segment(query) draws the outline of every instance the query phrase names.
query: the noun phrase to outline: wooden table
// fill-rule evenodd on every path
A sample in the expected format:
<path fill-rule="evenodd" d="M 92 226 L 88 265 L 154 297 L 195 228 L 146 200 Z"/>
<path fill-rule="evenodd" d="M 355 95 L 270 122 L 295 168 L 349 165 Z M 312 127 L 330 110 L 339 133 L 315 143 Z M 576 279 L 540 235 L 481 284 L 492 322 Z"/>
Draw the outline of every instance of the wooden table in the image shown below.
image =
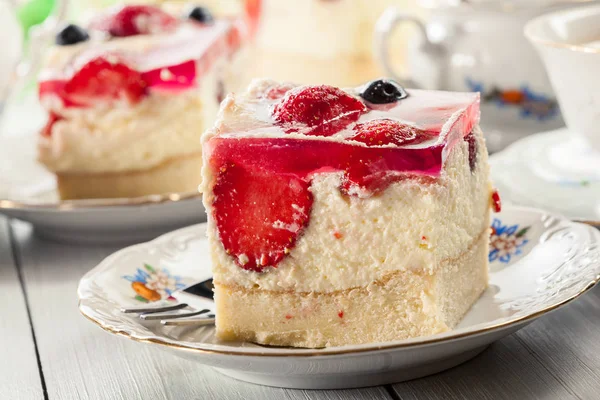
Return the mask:
<path fill-rule="evenodd" d="M 176 400 L 197 399 L 434 399 L 600 399 L 600 287 L 562 309 L 541 319 L 515 334 L 496 343 L 473 360 L 461 366 L 434 376 L 390 386 L 338 391 L 293 390 L 265 387 L 245 383 L 223 376 L 209 368 L 104 332 L 81 316 L 77 308 L 76 287 L 81 276 L 108 255 L 118 250 L 119 246 L 91 246 L 60 244 L 36 238 L 28 224 L 0 217 L 0 394 L 0 399 L 111 399 L 172 399 Z"/>

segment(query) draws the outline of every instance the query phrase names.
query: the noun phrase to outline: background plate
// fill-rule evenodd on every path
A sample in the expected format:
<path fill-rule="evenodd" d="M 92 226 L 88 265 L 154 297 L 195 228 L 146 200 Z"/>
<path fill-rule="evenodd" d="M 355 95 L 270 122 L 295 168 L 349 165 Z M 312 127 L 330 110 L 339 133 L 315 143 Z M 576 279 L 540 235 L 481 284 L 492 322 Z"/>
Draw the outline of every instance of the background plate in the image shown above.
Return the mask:
<path fill-rule="evenodd" d="M 200 193 L 174 193 L 133 198 L 76 200 L 66 201 L 59 200 L 54 176 L 35 161 L 36 135 L 24 135 L 0 137 L 0 213 L 30 222 L 35 226 L 37 233 L 45 237 L 64 241 L 101 243 L 112 242 L 137 242 L 151 239 L 167 231 L 207 220 Z"/>

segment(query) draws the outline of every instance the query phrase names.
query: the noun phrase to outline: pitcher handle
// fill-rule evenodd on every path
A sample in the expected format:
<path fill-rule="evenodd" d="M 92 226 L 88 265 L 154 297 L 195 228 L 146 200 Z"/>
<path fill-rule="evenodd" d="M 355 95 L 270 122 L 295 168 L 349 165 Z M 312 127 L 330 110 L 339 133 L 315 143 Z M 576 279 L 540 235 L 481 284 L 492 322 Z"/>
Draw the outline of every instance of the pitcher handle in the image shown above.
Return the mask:
<path fill-rule="evenodd" d="M 44 48 L 46 48 L 50 37 L 56 33 L 57 29 L 66 18 L 69 5 L 69 0 L 57 0 L 52 14 L 45 19 L 43 23 L 30 29 L 28 51 L 29 56 L 27 59 L 23 58 L 17 65 L 15 69 L 16 80 L 12 86 L 8 90 L 5 100 L 20 89 L 24 83 L 30 80 L 40 67 Z"/>
<path fill-rule="evenodd" d="M 374 44 L 375 58 L 384 69 L 388 75 L 406 87 L 418 88 L 420 86 L 409 76 L 400 76 L 394 69 L 391 64 L 389 54 L 389 38 L 392 33 L 401 23 L 406 22 L 414 24 L 417 28 L 422 40 L 422 45 L 421 50 L 439 59 L 441 48 L 429 40 L 425 25 L 418 17 L 402 12 L 396 7 L 390 7 L 385 10 L 378 20 L 375 26 L 374 39 Z"/>

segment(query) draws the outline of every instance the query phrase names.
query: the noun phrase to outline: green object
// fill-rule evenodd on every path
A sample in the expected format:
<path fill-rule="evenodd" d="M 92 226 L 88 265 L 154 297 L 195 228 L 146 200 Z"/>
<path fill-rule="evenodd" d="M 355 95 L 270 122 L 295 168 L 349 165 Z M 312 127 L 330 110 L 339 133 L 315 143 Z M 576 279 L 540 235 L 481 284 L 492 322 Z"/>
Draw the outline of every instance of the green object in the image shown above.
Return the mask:
<path fill-rule="evenodd" d="M 17 12 L 17 17 L 21 24 L 22 25 L 25 37 L 27 37 L 28 32 L 31 27 L 39 24 L 45 20 L 51 13 L 55 5 L 55 0 L 31 0 L 18 7 Z"/>

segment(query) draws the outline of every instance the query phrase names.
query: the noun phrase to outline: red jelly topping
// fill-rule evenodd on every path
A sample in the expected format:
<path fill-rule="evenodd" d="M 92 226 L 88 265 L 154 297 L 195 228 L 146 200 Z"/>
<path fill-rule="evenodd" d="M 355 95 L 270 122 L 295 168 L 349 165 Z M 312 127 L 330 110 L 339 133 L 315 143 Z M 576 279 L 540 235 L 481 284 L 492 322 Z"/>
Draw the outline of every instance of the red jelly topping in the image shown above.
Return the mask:
<path fill-rule="evenodd" d="M 322 136 L 331 136 L 351 123 L 357 121 L 362 113 L 367 111 L 366 107 L 361 101 L 338 88 L 323 85 L 321 86 L 305 86 L 290 90 L 286 95 L 274 108 L 273 115 L 275 120 L 280 123 L 290 125 L 286 128 L 286 132 L 298 132 L 298 122 L 312 128 L 302 133 L 309 135 Z"/>
<path fill-rule="evenodd" d="M 179 64 L 149 71 L 141 74 L 143 80 L 154 90 L 162 90 L 166 91 L 173 90 L 179 90 L 188 88 L 193 85 L 196 77 L 196 63 L 193 59 Z"/>
<path fill-rule="evenodd" d="M 492 201 L 492 205 L 493 211 L 497 213 L 501 211 L 501 199 L 499 193 L 495 188 L 494 190 L 491 197 Z"/>
<path fill-rule="evenodd" d="M 338 142 L 281 138 L 247 138 L 239 140 L 216 137 L 211 140 L 206 149 L 215 170 L 219 170 L 222 165 L 239 165 L 248 170 L 267 172 L 271 174 L 290 174 L 306 181 L 310 180 L 315 173 L 324 172 L 344 172 L 344 181 L 370 191 L 372 195 L 395 181 L 402 179 L 407 174 L 414 174 L 435 176 L 439 175 L 441 169 L 443 144 L 422 148 L 390 148 L 366 147 Z"/>
<path fill-rule="evenodd" d="M 90 105 L 96 102 L 104 102 L 116 100 L 125 100 L 131 103 L 136 103 L 146 94 L 147 84 L 140 73 L 129 67 L 128 63 L 117 55 L 107 55 L 93 58 L 79 69 L 68 81 L 60 81 L 56 80 L 41 82 L 39 88 L 40 97 L 48 93 L 52 93 L 59 96 L 66 105 Z"/>

